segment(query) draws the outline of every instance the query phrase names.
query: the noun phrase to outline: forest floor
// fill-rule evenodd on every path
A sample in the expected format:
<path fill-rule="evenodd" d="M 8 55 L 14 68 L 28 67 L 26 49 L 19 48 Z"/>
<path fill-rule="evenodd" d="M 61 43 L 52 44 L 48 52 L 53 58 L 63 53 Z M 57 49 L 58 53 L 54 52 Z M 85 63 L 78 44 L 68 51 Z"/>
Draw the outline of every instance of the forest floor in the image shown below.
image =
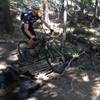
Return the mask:
<path fill-rule="evenodd" d="M 92 53 L 91 49 L 85 53 L 81 56 L 80 56 L 78 60 L 73 61 L 69 68 L 67 70 L 67 67 L 62 75 L 53 72 L 49 73 L 48 69 L 49 69 L 49 66 L 43 62 L 38 63 L 34 65 L 22 67 L 21 70 L 28 70 L 30 73 L 35 74 L 35 80 L 33 80 L 33 85 L 34 89 L 37 85 L 37 84 L 41 85 L 37 88 L 36 88 L 34 92 L 31 92 L 31 94 L 25 97 L 28 99 L 16 99 L 16 96 L 12 96 L 13 94 L 12 92 L 17 89 L 16 88 L 15 86 L 8 94 L 8 96 L 4 95 L 5 96 L 1 97 L 1 89 L 0 92 L 0 100 L 96 100 L 100 100 L 100 63 L 97 61 L 95 59 L 93 54 L 97 52 L 97 51 L 94 50 Z M 18 68 L 18 65 L 14 64 L 18 59 L 17 56 L 17 43 L 16 38 L 14 41 L 7 35 L 9 39 L 5 39 L 6 36 L 0 38 L 0 70 L 5 70 L 9 67 L 15 68 L 17 66 Z M 68 52 L 65 53 L 71 52 L 73 55 L 73 53 L 77 55 L 79 53 L 78 48 L 83 51 L 87 49 L 90 44 L 86 45 L 83 41 L 89 41 L 92 43 L 96 44 L 96 38 L 98 41 L 97 45 L 100 41 L 100 37 L 97 39 L 98 33 L 100 32 L 100 27 L 98 32 L 94 31 L 96 30 L 92 30 L 93 32 L 92 36 L 90 36 L 90 32 L 87 28 L 83 26 L 83 29 L 86 29 L 86 33 L 78 32 L 80 30 L 75 30 L 75 33 L 79 33 L 73 35 L 73 38 L 68 37 L 71 43 L 66 43 L 66 48 L 64 49 Z M 56 29 L 59 25 L 59 27 L 63 25 L 51 23 L 57 34 L 60 33 L 62 33 L 62 28 L 58 29 Z M 67 32 L 72 33 L 74 30 L 73 28 L 69 28 Z M 86 37 L 85 39 L 87 40 L 81 39 L 82 35 L 85 36 Z M 100 46 L 94 45 L 93 48 L 100 47 Z M 27 95 L 26 91 L 25 93 L 20 95 L 20 96 L 25 95 Z M 94 38 L 94 33 L 95 34 L 97 33 L 97 36 Z M 87 35 L 89 35 L 90 37 L 88 39 Z M 46 68 L 46 70 L 40 70 L 43 69 Z M 71 58 L 70 62 L 72 60 Z M 78 37 L 77 39 L 75 38 Z M 90 53 L 89 55 L 87 54 Z M 100 60 L 100 55 L 99 58 Z M 48 71 L 48 74 L 45 73 L 47 73 Z M 74 46 L 73 44 L 74 42 Z M 72 53 L 71 51 L 72 49 Z"/>
<path fill-rule="evenodd" d="M 36 83 L 44 84 L 39 88 L 26 99 L 25 100 L 100 100 L 100 72 L 92 70 L 80 70 L 73 65 L 61 75 L 57 74 L 53 72 L 48 74 L 49 75 L 45 75 L 45 72 L 41 72 L 40 70 L 40 76 L 37 76 L 35 81 L 34 79 L 34 84 L 38 84 Z M 17 52 L 16 45 L 17 44 L 9 42 L 5 43 L 6 42 L 0 42 L 0 69 L 6 69 L 7 67 L 12 66 L 12 63 L 16 61 L 17 59 L 16 50 Z M 42 66 L 36 67 L 36 65 L 27 67 L 29 71 L 34 73 L 34 67 L 36 72 L 37 69 L 38 73 L 40 69 L 41 70 L 44 65 L 39 64 Z M 11 98 L 8 100 L 13 100 L 16 98 Z M 0 100 L 6 100 L 1 98 Z M 18 100 L 22 100 L 24 99 L 16 99 Z M 100 67 L 99 65 L 98 67 Z"/>

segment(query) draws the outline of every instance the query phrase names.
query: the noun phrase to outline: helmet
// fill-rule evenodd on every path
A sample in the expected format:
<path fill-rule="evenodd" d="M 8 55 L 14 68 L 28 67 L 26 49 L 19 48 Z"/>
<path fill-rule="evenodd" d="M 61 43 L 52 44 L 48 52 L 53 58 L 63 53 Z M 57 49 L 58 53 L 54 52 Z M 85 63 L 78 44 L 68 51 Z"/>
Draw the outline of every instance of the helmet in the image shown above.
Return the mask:
<path fill-rule="evenodd" d="M 31 8 L 32 9 L 39 9 L 40 7 L 40 5 L 38 1 L 36 1 L 32 3 Z"/>

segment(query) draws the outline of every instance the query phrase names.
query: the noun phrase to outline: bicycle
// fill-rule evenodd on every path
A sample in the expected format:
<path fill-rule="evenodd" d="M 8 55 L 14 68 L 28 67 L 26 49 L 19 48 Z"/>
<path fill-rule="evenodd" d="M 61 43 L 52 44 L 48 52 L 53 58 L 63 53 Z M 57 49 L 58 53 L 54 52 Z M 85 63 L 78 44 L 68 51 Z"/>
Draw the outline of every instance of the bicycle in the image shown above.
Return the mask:
<path fill-rule="evenodd" d="M 18 46 L 18 60 L 20 65 L 23 66 L 27 64 L 27 65 L 31 64 L 35 64 L 33 63 L 38 62 L 42 60 L 45 60 L 50 67 L 52 71 L 53 71 L 60 74 L 64 71 L 65 67 L 65 58 L 63 54 L 60 50 L 58 46 L 56 45 L 54 45 L 54 39 L 52 41 L 53 36 L 52 38 L 50 35 L 41 34 L 43 35 L 40 35 L 38 39 L 36 45 L 35 43 L 35 47 L 29 48 L 27 48 L 28 42 L 23 40 L 21 41 L 19 41 Z"/>

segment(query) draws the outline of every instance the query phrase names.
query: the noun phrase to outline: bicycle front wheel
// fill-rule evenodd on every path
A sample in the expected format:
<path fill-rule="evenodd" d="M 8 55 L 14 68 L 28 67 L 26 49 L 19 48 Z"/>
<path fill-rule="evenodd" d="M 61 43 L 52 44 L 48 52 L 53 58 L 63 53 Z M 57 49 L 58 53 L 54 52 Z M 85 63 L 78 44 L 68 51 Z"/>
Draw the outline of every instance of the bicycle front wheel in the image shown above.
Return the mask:
<path fill-rule="evenodd" d="M 63 54 L 59 51 L 56 49 L 49 49 L 48 51 L 47 49 L 47 54 L 46 55 L 47 61 L 53 71 L 59 73 L 60 74 L 64 71 L 66 66 L 65 65 L 65 58 Z"/>

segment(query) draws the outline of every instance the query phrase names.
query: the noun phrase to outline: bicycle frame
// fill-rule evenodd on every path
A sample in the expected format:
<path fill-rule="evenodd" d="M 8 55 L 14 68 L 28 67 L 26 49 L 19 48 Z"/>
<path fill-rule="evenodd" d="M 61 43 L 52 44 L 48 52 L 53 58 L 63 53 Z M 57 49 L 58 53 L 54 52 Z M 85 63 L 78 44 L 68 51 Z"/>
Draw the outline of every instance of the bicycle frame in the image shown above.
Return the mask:
<path fill-rule="evenodd" d="M 58 48 L 57 46 L 53 44 L 54 40 L 52 36 L 51 38 L 49 35 L 49 39 L 45 33 L 43 37 L 43 33 L 42 35 L 38 37 L 41 38 L 37 40 L 38 42 L 38 43 L 34 48 L 30 48 L 34 51 L 33 58 L 34 59 L 30 59 L 32 60 L 28 63 L 33 64 L 36 62 L 38 62 L 42 60 L 48 61 L 47 62 L 50 66 L 52 69 L 53 70 L 59 73 L 63 73 L 62 72 L 64 69 L 65 68 L 64 64 L 65 63 L 65 59 L 62 52 L 59 50 L 59 46 Z M 21 54 L 20 51 L 21 48 L 19 48 L 18 52 L 20 53 L 18 54 Z M 58 63 L 58 66 L 60 65 L 64 67 L 60 67 L 57 67 L 57 65 Z M 28 44 L 27 43 L 26 40 L 24 43 Z M 27 50 L 31 50 L 29 49 L 26 50 L 27 52 L 30 52 L 28 51 Z M 50 40 L 53 39 L 52 41 Z M 20 47 L 20 43 L 19 46 Z M 55 68 L 53 68 L 54 66 Z M 56 64 L 56 67 L 55 66 Z"/>

